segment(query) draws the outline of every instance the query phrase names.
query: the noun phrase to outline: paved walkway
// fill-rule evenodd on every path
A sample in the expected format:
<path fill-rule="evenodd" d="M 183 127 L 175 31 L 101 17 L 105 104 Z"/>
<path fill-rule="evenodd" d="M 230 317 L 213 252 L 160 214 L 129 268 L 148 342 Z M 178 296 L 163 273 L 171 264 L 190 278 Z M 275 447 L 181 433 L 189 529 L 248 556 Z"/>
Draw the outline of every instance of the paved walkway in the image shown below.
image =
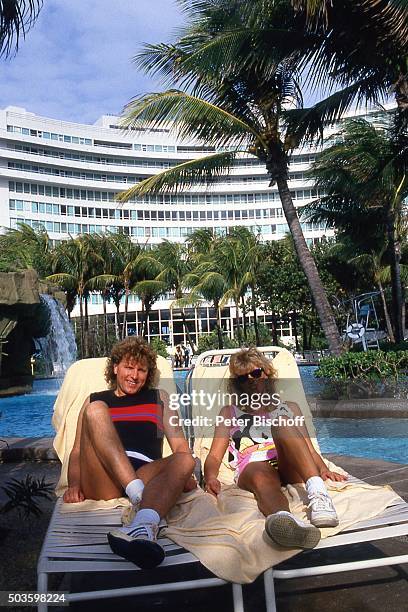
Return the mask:
<path fill-rule="evenodd" d="M 278 612 L 316 612 L 322 610 L 333 612 L 382 612 L 385 608 L 397 612 L 407 611 L 408 591 L 408 566 L 400 566 L 392 568 L 382 568 L 318 577 L 278 582 L 276 586 L 278 597 Z M 200 591 L 152 596 L 126 602 L 120 601 L 121 607 L 131 609 L 137 606 L 138 612 L 147 612 L 160 605 L 164 611 L 179 609 L 188 612 L 205 612 L 210 605 L 212 612 L 227 612 L 232 609 L 230 589 L 222 587 L 212 591 Z M 408 501 L 408 465 L 333 455 L 328 455 L 330 459 L 355 475 L 373 484 L 391 484 L 396 491 Z M 48 481 L 56 482 L 59 474 L 59 464 L 55 462 L 27 462 L 0 463 L 0 486 L 11 478 L 24 478 L 27 473 L 37 477 L 45 476 Z M 372 544 L 353 546 L 350 553 L 338 548 L 335 552 L 337 561 L 358 560 L 369 555 L 376 556 L 381 551 L 388 555 L 408 554 L 408 538 L 405 536 Z M 264 605 L 262 580 L 244 587 L 246 612 L 262 612 Z M 87 590 L 100 584 L 101 577 L 89 575 L 76 577 L 69 583 L 66 578 L 61 588 L 69 590 Z M 119 600 L 107 602 L 86 602 L 73 608 L 84 612 L 109 611 L 117 608 Z M 119 586 L 120 576 L 114 577 L 103 575 L 102 582 L 104 588 Z M 25 588 L 35 588 L 35 561 L 26 578 Z M 330 551 L 316 552 L 311 551 L 310 555 L 318 558 L 323 563 L 330 561 Z M 0 488 L 0 503 L 6 498 Z M 45 520 L 40 529 L 46 529 Z M 107 584 L 108 580 L 117 581 L 111 584 Z M 10 584 L 1 588 L 11 588 Z"/>

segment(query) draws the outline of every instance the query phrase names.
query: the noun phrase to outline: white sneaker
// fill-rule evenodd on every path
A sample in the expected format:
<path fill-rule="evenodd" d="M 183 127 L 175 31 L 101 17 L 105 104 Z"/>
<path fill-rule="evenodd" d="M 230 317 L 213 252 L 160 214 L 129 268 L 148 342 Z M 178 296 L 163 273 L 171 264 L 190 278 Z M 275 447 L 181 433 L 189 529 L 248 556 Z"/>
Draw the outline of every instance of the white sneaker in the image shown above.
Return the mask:
<path fill-rule="evenodd" d="M 336 527 L 339 523 L 338 517 L 331 497 L 327 494 L 320 492 L 318 493 L 309 494 L 309 502 L 308 507 L 310 510 L 310 522 L 317 527 Z"/>
<path fill-rule="evenodd" d="M 316 527 L 299 520 L 290 513 L 286 511 L 281 511 L 270 515 L 266 518 L 264 535 L 265 534 L 275 543 L 281 546 L 289 548 L 313 549 L 319 542 L 321 537 L 320 530 Z"/>
<path fill-rule="evenodd" d="M 152 569 L 161 563 L 165 556 L 164 549 L 157 543 L 158 525 L 153 523 L 147 523 L 145 524 L 139 524 L 127 529 L 119 529 L 108 533 L 108 541 L 113 552 L 118 555 L 134 563 L 144 569 Z"/>

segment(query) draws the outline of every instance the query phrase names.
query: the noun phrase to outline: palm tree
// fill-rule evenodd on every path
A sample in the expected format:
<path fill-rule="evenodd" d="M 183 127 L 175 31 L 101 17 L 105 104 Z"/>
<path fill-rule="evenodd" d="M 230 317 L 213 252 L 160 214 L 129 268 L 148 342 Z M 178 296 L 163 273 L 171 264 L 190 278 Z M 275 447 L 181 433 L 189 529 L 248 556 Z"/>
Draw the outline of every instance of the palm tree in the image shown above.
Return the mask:
<path fill-rule="evenodd" d="M 262 259 L 263 250 L 260 241 L 259 234 L 256 235 L 246 227 L 236 227 L 229 233 L 239 241 L 243 256 L 243 262 L 245 266 L 246 274 L 246 278 L 251 291 L 251 305 L 253 313 L 255 337 L 257 346 L 260 346 L 260 340 L 257 317 L 257 311 L 256 307 L 257 301 L 256 290 L 257 278 L 257 274 L 259 270 Z"/>
<path fill-rule="evenodd" d="M 42 0 L 8 0 L 0 3 L 0 55 L 9 56 L 14 46 L 17 52 L 20 36 L 25 37 L 26 32 L 30 29 L 38 16 L 43 4 Z"/>
<path fill-rule="evenodd" d="M 191 261 L 188 256 L 188 251 L 185 245 L 165 240 L 158 245 L 157 255 L 161 268 L 160 273 L 156 276 L 155 280 L 161 284 L 168 291 L 174 293 L 175 301 L 171 304 L 171 308 L 177 307 L 181 300 L 185 297 L 186 287 L 186 277 L 191 271 Z M 189 343 L 194 354 L 195 349 L 187 323 L 183 304 L 180 309 L 184 329 Z"/>
<path fill-rule="evenodd" d="M 184 299 L 185 305 L 190 304 L 196 306 L 202 302 L 202 300 L 213 304 L 216 317 L 216 326 L 218 341 L 218 348 L 223 350 L 224 346 L 220 312 L 220 303 L 223 296 L 227 289 L 224 277 L 220 274 L 208 272 L 208 264 L 212 261 L 216 261 L 217 247 L 222 238 L 217 237 L 212 229 L 199 229 L 192 233 L 188 240 L 188 246 L 192 262 L 193 268 L 191 273 L 186 275 L 185 280 L 186 285 L 192 288 L 190 292 Z"/>
<path fill-rule="evenodd" d="M 244 21 L 244 14 L 238 11 L 243 5 L 239 3 L 223 3 L 219 10 L 218 3 L 201 3 L 201 12 L 186 34 L 174 45 L 149 45 L 138 58 L 139 64 L 149 73 L 161 72 L 166 78 L 186 89 L 171 89 L 162 93 L 150 94 L 135 99 L 127 106 L 124 124 L 131 127 L 170 128 L 181 138 L 196 138 L 220 151 L 213 154 L 183 163 L 140 182 L 119 196 L 120 201 L 128 201 L 135 197 L 162 192 L 170 192 L 199 183 L 206 184 L 229 170 L 240 153 L 257 157 L 266 167 L 271 186 L 277 185 L 284 213 L 295 244 L 297 254 L 310 286 L 323 329 L 332 352 L 338 355 L 342 349 L 342 344 L 333 314 L 313 258 L 307 246 L 288 184 L 288 165 L 291 153 L 300 142 L 293 131 L 287 130 L 283 121 L 288 103 L 302 108 L 302 98 L 297 77 L 294 59 L 289 61 L 287 51 L 274 48 L 274 60 L 264 61 L 264 53 L 258 37 L 252 37 L 252 24 Z M 230 52 L 228 62 L 220 58 L 225 56 L 225 34 L 235 35 L 237 22 L 246 35 L 245 51 L 248 56 L 257 55 L 259 62 L 246 63 L 241 52 L 234 60 Z M 218 45 L 214 47 L 214 36 Z"/>
<path fill-rule="evenodd" d="M 35 269 L 40 278 L 45 278 L 51 271 L 51 261 L 52 243 L 45 229 L 41 227 L 34 229 L 26 223 L 19 223 L 17 229 L 7 229 L 4 234 L 0 236 L 0 246 L 1 256 L 5 266 L 8 270 Z"/>
<path fill-rule="evenodd" d="M 88 357 L 89 353 L 88 337 L 84 309 L 84 302 L 93 283 L 93 279 L 95 275 L 95 266 L 100 263 L 101 257 L 94 251 L 92 242 L 87 235 L 82 235 L 76 238 L 72 238 L 59 244 L 53 253 L 53 267 L 54 273 L 48 276 L 46 280 L 57 283 L 66 291 L 74 292 L 79 299 L 80 315 L 81 350 L 82 356 Z"/>
<path fill-rule="evenodd" d="M 403 307 L 403 299 L 400 264 L 401 252 L 400 237 L 398 229 L 402 221 L 404 201 L 408 194 L 408 168 L 407 161 L 408 145 L 405 139 L 396 138 L 389 125 L 376 126 L 362 119 L 345 122 L 345 127 L 339 135 L 339 142 L 322 153 L 312 167 L 311 173 L 319 189 L 326 194 L 305 208 L 304 213 L 313 221 L 326 221 L 358 241 L 366 242 L 371 239 L 374 250 L 379 251 L 384 243 L 388 245 L 388 253 L 391 269 L 395 337 L 397 342 L 403 341 L 402 311 Z M 373 231 L 367 232 L 369 218 L 372 222 L 370 225 Z"/>

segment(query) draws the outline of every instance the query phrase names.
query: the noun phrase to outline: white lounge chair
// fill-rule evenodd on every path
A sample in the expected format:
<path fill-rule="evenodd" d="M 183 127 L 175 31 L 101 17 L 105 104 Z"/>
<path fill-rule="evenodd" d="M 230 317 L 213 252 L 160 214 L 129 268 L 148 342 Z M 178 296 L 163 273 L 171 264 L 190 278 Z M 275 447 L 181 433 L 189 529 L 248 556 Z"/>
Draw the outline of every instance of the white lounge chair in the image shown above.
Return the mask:
<path fill-rule="evenodd" d="M 140 575 L 141 570 L 113 554 L 106 540 L 106 533 L 120 524 L 121 509 L 93 511 L 61 513 L 61 502 L 58 500 L 38 562 L 38 591 L 46 594 L 48 586 L 48 575 L 57 573 L 134 571 Z M 399 502 L 374 519 L 363 521 L 339 534 L 321 541 L 315 550 L 341 547 L 353 544 L 374 541 L 408 534 L 408 503 Z M 281 569 L 277 566 L 264 572 L 265 595 L 267 612 L 276 611 L 274 580 L 334 573 L 391 565 L 396 565 L 408 562 L 408 554 L 361 561 L 310 566 L 310 554 L 304 554 L 305 566 L 300 568 L 298 561 L 301 557 L 297 557 L 296 569 Z M 192 580 L 183 580 L 182 572 L 178 572 L 179 581 L 174 582 L 77 593 L 67 596 L 70 602 L 90 600 L 215 587 L 226 584 L 224 580 L 214 577 Z M 263 351 L 275 359 L 275 365 L 279 372 L 284 371 L 291 398 L 298 403 L 303 411 L 307 405 L 295 360 L 287 350 L 276 347 L 264 347 Z M 226 376 L 231 350 L 205 352 L 198 358 L 192 384 L 202 377 L 218 378 Z M 174 566 L 192 565 L 200 563 L 196 557 L 166 538 L 160 541 L 166 550 L 166 560 L 154 572 Z M 232 584 L 232 598 L 234 612 L 243 612 L 244 606 L 241 584 Z M 198 455 L 203 459 L 209 445 L 196 431 L 197 438 L 195 447 Z M 314 433 L 310 418 L 306 420 L 313 441 Z M 47 609 L 47 604 L 40 604 L 38 610 L 43 611 Z"/>

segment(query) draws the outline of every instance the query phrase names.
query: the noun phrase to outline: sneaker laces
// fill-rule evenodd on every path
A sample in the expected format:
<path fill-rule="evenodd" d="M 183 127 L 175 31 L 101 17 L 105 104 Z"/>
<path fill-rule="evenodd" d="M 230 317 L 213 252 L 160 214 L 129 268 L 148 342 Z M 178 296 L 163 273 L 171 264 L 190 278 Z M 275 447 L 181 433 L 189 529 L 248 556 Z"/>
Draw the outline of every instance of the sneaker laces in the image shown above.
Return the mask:
<path fill-rule="evenodd" d="M 321 492 L 311 494 L 309 497 L 309 503 L 307 507 L 311 508 L 315 511 L 326 511 L 333 512 L 334 510 L 332 501 L 329 495 Z"/>
<path fill-rule="evenodd" d="M 143 539 L 152 541 L 156 541 L 157 537 L 157 526 L 153 524 L 138 524 L 131 530 L 127 531 L 127 535 L 128 535 L 136 539 Z"/>

